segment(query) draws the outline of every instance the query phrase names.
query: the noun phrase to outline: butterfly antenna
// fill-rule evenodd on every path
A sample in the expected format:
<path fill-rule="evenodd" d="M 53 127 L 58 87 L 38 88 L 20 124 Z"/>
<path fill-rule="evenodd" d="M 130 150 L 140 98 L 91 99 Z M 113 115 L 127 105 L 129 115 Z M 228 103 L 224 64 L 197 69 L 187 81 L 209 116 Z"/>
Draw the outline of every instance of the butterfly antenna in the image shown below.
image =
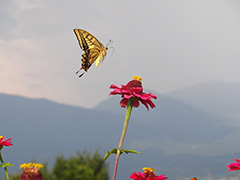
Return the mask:
<path fill-rule="evenodd" d="M 107 49 L 111 49 L 112 47 L 113 50 L 111 54 L 111 57 L 113 55 L 114 51 L 114 47 L 113 48 L 112 46 Z"/>
<path fill-rule="evenodd" d="M 111 57 L 114 52 L 114 48 L 112 47 L 110 47 L 108 48 L 109 45 L 113 43 L 113 42 L 110 38 L 109 41 L 106 46 L 108 49 L 112 48 L 113 50 L 111 54 Z"/>
<path fill-rule="evenodd" d="M 106 46 L 107 47 L 114 42 L 110 39 L 109 40 L 109 41 Z"/>

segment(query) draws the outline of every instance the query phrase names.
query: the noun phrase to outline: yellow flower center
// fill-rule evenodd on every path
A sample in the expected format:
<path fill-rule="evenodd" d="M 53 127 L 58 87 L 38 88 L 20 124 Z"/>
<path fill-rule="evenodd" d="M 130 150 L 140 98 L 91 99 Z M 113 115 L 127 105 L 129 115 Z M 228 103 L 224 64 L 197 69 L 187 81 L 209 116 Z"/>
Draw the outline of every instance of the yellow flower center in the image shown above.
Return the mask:
<path fill-rule="evenodd" d="M 155 175 L 155 172 L 153 172 L 157 169 L 146 167 L 145 166 L 142 170 L 144 171 L 144 174 L 148 174 Z"/>
<path fill-rule="evenodd" d="M 39 163 L 27 163 L 29 164 L 23 163 L 25 164 L 21 164 L 20 166 L 21 167 L 19 168 L 26 169 L 34 167 L 37 169 L 43 168 L 43 165 Z"/>
<path fill-rule="evenodd" d="M 141 82 L 142 78 L 139 76 L 133 76 L 133 80 L 136 80 Z"/>

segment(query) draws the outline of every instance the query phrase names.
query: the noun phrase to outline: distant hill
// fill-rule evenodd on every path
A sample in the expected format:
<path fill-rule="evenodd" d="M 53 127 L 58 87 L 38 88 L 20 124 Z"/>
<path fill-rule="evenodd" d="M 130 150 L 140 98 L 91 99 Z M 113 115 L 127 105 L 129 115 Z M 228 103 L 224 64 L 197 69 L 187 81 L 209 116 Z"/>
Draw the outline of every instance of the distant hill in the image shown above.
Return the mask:
<path fill-rule="evenodd" d="M 226 117 L 231 117 L 240 120 L 240 83 L 227 83 L 215 81 L 211 82 L 209 82 L 197 84 L 193 86 L 188 87 L 165 94 L 165 95 L 180 101 L 196 107 L 212 114 L 218 115 Z"/>
<path fill-rule="evenodd" d="M 157 107 L 148 111 L 143 106 L 133 109 L 129 127 L 123 148 L 141 151 L 142 155 L 123 155 L 120 160 L 120 165 L 118 173 L 118 179 L 129 179 L 129 175 L 134 171 L 141 171 L 141 167 L 148 166 L 156 168 L 159 174 L 165 173 L 172 180 L 184 180 L 188 177 L 196 176 L 203 177 L 210 173 L 216 176 L 227 174 L 226 165 L 232 162 L 232 158 L 238 155 L 240 142 L 236 142 L 237 137 L 239 137 L 238 128 L 225 123 L 231 119 L 223 117 L 212 115 L 189 105 L 165 96 L 158 95 L 158 100 L 154 101 Z M 57 103 L 44 99 L 32 99 L 23 97 L 4 94 L 0 94 L 0 133 L 6 137 L 11 137 L 14 145 L 3 149 L 3 156 L 5 160 L 17 165 L 12 168 L 8 168 L 10 172 L 18 169 L 19 164 L 32 161 L 34 159 L 39 162 L 49 161 L 51 165 L 56 156 L 62 153 L 67 156 L 74 154 L 78 150 L 94 150 L 100 147 L 103 154 L 108 150 L 115 148 L 118 144 L 123 124 L 125 113 L 125 109 L 119 107 L 120 97 L 109 97 L 109 100 L 103 102 L 93 109 L 89 109 Z M 113 166 L 115 158 L 113 155 L 107 161 Z"/>

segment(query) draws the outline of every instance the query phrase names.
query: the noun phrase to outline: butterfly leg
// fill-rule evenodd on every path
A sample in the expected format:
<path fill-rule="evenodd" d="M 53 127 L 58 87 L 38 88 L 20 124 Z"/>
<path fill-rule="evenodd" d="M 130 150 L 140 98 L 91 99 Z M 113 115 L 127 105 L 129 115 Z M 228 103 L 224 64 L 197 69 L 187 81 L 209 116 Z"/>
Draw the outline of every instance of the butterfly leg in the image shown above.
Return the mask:
<path fill-rule="evenodd" d="M 75 73 L 78 74 L 79 72 L 82 68 L 81 68 Z"/>
<path fill-rule="evenodd" d="M 79 78 L 83 76 L 85 72 L 83 72 L 83 73 L 79 75 Z"/>

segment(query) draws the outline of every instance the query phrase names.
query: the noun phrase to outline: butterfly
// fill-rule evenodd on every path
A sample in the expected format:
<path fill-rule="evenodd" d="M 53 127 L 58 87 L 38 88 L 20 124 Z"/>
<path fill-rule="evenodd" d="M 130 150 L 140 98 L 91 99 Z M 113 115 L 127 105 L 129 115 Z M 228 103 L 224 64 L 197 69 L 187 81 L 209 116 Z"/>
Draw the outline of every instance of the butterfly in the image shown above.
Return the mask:
<path fill-rule="evenodd" d="M 76 74 L 82 69 L 86 71 L 79 75 L 79 77 L 83 76 L 84 73 L 88 71 L 88 70 L 95 61 L 96 61 L 96 67 L 98 67 L 99 63 L 104 60 L 105 57 L 107 53 L 108 48 L 107 46 L 105 47 L 100 43 L 98 39 L 93 36 L 93 35 L 86 31 L 81 29 L 75 29 L 73 30 L 78 40 L 80 47 L 84 52 L 82 55 L 82 60 L 81 58 L 82 64 L 81 62 L 81 67 L 76 73 Z M 112 41 L 110 40 L 109 42 L 111 43 Z"/>

